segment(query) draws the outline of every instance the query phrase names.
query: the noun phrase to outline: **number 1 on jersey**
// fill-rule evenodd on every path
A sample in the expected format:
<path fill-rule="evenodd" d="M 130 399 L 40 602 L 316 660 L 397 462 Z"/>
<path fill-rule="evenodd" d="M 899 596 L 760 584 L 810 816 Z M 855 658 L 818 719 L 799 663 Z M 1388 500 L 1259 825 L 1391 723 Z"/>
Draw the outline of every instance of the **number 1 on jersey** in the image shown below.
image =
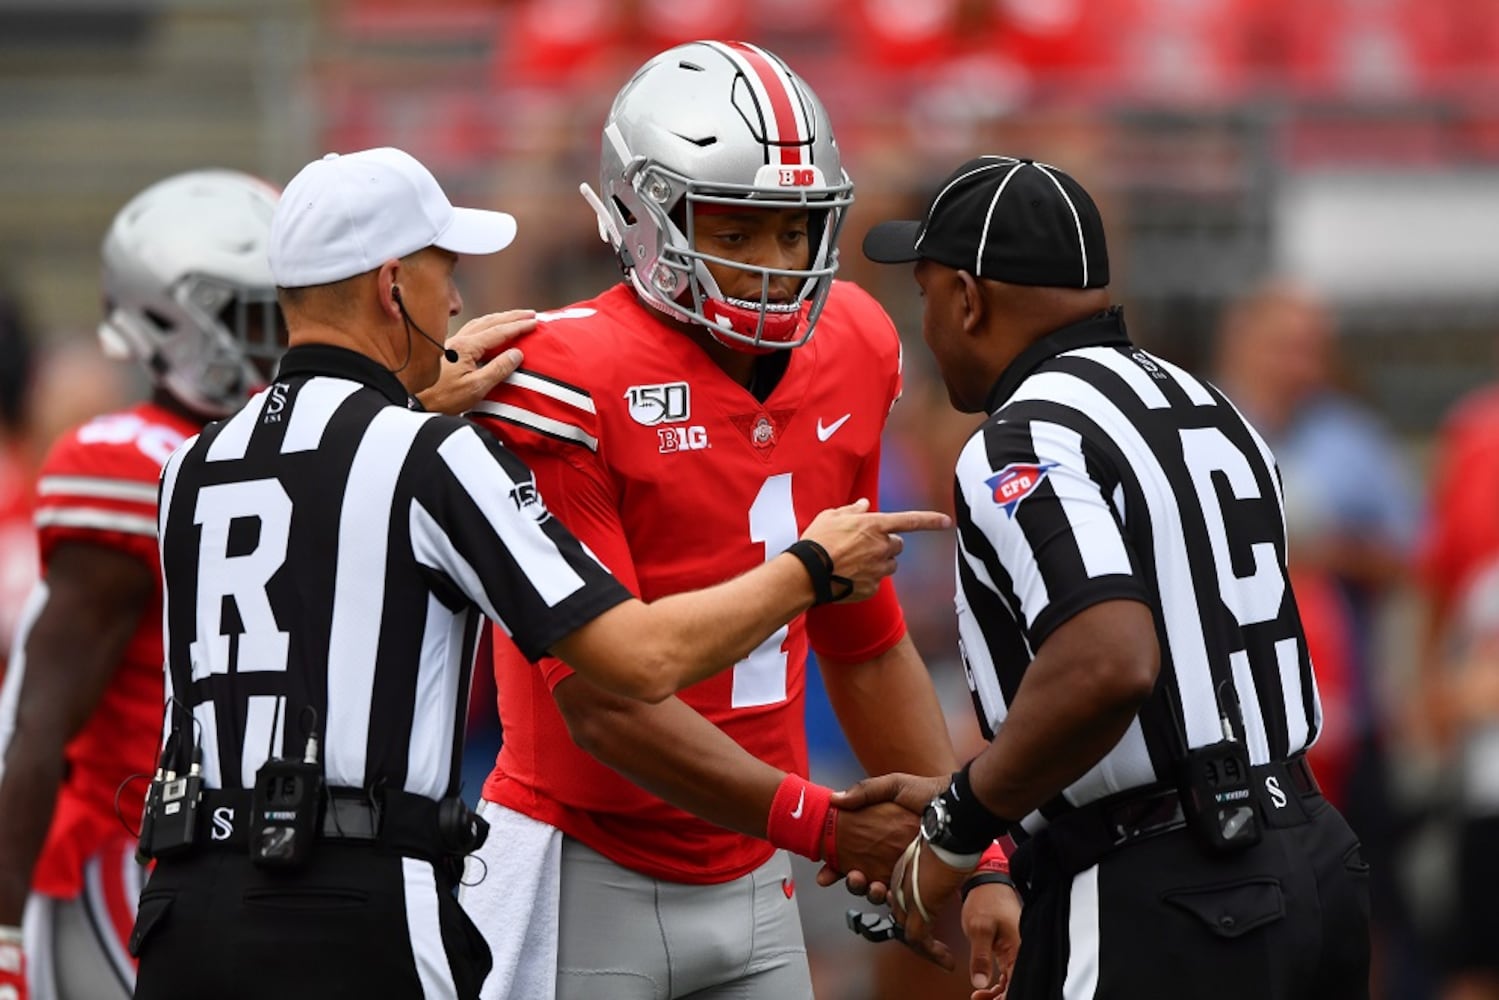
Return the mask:
<path fill-rule="evenodd" d="M 790 630 L 784 625 L 733 668 L 732 708 L 745 708 L 779 703 L 786 700 L 786 690 L 788 655 L 784 647 Z M 784 473 L 766 478 L 748 512 L 750 540 L 764 545 L 767 562 L 795 542 L 799 536 L 792 497 L 792 474 Z"/>

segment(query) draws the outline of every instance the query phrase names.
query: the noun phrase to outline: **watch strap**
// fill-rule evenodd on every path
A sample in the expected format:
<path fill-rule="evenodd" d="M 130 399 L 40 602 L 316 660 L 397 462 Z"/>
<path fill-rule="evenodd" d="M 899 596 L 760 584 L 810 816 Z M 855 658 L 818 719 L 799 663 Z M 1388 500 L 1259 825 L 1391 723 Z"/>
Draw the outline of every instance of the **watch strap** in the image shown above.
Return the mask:
<path fill-rule="evenodd" d="M 1014 823 L 989 811 L 979 800 L 972 787 L 970 777 L 971 761 L 954 774 L 948 787 L 939 797 L 947 819 L 945 834 L 934 842 L 934 846 L 941 847 L 956 855 L 981 855 L 996 839 L 1005 834 Z"/>

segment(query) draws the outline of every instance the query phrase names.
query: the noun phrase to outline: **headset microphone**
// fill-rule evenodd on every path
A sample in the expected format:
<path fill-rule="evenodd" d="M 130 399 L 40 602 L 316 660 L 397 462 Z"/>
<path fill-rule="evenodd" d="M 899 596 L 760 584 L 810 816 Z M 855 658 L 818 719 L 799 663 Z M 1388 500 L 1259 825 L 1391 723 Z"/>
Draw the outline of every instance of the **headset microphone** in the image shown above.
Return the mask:
<path fill-rule="evenodd" d="M 427 341 L 440 349 L 446 361 L 451 364 L 457 363 L 460 355 L 453 349 L 438 341 L 426 333 L 409 315 L 406 309 L 398 285 L 391 285 L 392 299 L 397 305 L 405 322 Z"/>

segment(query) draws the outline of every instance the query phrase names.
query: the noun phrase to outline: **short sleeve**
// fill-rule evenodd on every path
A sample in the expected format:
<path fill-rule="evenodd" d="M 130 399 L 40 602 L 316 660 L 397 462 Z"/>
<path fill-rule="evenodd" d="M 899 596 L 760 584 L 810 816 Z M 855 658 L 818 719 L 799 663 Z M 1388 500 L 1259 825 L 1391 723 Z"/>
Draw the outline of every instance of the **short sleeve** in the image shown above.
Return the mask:
<path fill-rule="evenodd" d="M 618 501 L 610 478 L 594 453 L 571 444 L 524 433 L 514 433 L 514 427 L 503 427 L 502 431 L 512 434 L 514 453 L 530 467 L 539 490 L 547 500 L 549 508 L 630 592 L 638 593 L 639 588 L 633 559 L 618 511 Z M 547 655 L 537 663 L 549 686 L 553 688 L 574 672 L 562 660 Z"/>
<path fill-rule="evenodd" d="M 1150 602 L 1150 592 L 1139 575 L 1139 562 L 1125 538 L 1114 507 L 1105 491 L 1110 477 L 1097 459 L 1090 463 L 1081 434 L 1067 426 L 1038 420 L 1008 419 L 986 423 L 961 451 L 956 476 L 960 555 L 990 577 L 1018 614 L 1032 650 L 1038 648 L 1056 627 L 1091 605 L 1120 597 Z"/>
<path fill-rule="evenodd" d="M 529 659 L 537 659 L 559 640 L 631 595 L 549 509 L 529 469 L 484 429 L 464 422 L 438 445 L 432 470 L 412 504 L 411 529 L 414 552 L 424 565 L 441 572 L 500 625 Z"/>
<path fill-rule="evenodd" d="M 119 413 L 97 418 L 60 439 L 48 454 L 39 473 L 34 517 L 44 565 L 60 543 L 78 541 L 122 551 L 154 567 L 157 559 L 157 495 L 161 464 L 186 437 L 179 429 L 155 423 L 133 413 Z"/>

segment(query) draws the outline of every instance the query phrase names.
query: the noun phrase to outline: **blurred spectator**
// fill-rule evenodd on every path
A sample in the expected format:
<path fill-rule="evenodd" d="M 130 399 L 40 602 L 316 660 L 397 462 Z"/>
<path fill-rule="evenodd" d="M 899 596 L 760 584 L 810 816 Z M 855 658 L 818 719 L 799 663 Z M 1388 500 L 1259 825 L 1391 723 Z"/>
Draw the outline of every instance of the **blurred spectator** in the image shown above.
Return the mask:
<path fill-rule="evenodd" d="M 1441 652 L 1447 711 L 1444 724 L 1456 738 L 1459 817 L 1454 877 L 1456 907 L 1445 935 L 1447 979 L 1442 995 L 1445 1000 L 1499 1000 L 1499 898 L 1494 891 L 1499 887 L 1499 561 L 1491 550 L 1488 562 L 1459 589 L 1459 596 L 1448 617 Z M 1489 520 L 1499 520 L 1498 508 L 1489 511 Z"/>
<path fill-rule="evenodd" d="M 26 419 L 34 365 L 33 345 L 15 304 L 0 296 L 0 680 L 4 677 L 10 642 L 20 610 L 36 576 L 36 552 L 30 502 L 32 463 L 27 442 Z"/>
<path fill-rule="evenodd" d="M 1345 816 L 1351 805 L 1348 799 L 1350 772 L 1359 751 L 1353 722 L 1356 714 L 1354 699 L 1357 682 L 1352 654 L 1355 640 L 1353 618 L 1346 600 L 1333 577 L 1326 572 L 1293 568 L 1291 572 L 1292 589 L 1300 612 L 1315 673 L 1323 715 L 1323 723 L 1316 744 L 1307 752 L 1326 796 Z"/>
<path fill-rule="evenodd" d="M 1489 387 L 1456 405 L 1440 432 L 1429 501 L 1430 519 L 1422 546 L 1422 577 L 1427 600 L 1418 703 L 1424 711 L 1425 734 L 1437 750 L 1456 755 L 1459 783 L 1456 869 L 1453 873 L 1457 905 L 1446 940 L 1449 977 L 1444 995 L 1449 1000 L 1485 1000 L 1499 997 L 1499 898 L 1494 893 L 1499 884 L 1499 727 L 1499 387 Z"/>
<path fill-rule="evenodd" d="M 1371 412 L 1336 388 L 1336 331 L 1329 311 L 1313 294 L 1286 282 L 1271 282 L 1230 307 L 1219 335 L 1216 379 L 1266 439 L 1277 457 L 1285 485 L 1293 559 L 1301 569 L 1327 571 L 1346 593 L 1359 637 L 1354 656 L 1366 674 L 1369 668 L 1367 643 L 1377 600 L 1404 577 L 1415 530 L 1416 508 L 1410 484 L 1414 481 L 1390 436 Z M 1360 721 L 1373 728 L 1373 704 L 1367 699 L 1360 709 L 1370 717 Z"/>
<path fill-rule="evenodd" d="M 1395 878 L 1397 824 L 1384 748 L 1385 728 L 1377 697 L 1384 664 L 1377 662 L 1375 636 L 1382 601 L 1405 576 L 1416 520 L 1411 476 L 1391 438 L 1374 415 L 1336 388 L 1336 331 L 1331 313 L 1313 293 L 1283 280 L 1261 285 L 1228 309 L 1218 337 L 1215 379 L 1267 441 L 1277 459 L 1284 488 L 1290 561 L 1298 600 L 1307 599 L 1309 643 L 1318 642 L 1313 655 L 1331 745 L 1317 748 L 1318 767 L 1329 797 L 1346 804 L 1348 822 L 1359 834 L 1374 875 L 1371 890 L 1376 946 L 1397 968 L 1388 975 L 1403 978 L 1409 939 L 1408 910 Z"/>
<path fill-rule="evenodd" d="M 1319 96 L 1347 95 L 1360 98 L 1401 96 L 1433 83 L 1450 60 L 1446 4 L 1438 0 L 1325 0 L 1319 3 L 1279 3 L 1286 43 L 1286 79 L 1303 93 Z M 1469 0 L 1459 0 L 1459 5 L 1486 6 Z"/>
<path fill-rule="evenodd" d="M 1436 663 L 1442 659 L 1442 649 L 1464 597 L 1480 575 L 1499 554 L 1499 385 L 1475 392 L 1452 409 L 1439 433 L 1430 485 L 1429 520 L 1421 546 L 1420 561 L 1428 608 L 1424 663 Z M 1430 684 L 1425 688 L 1428 734 L 1439 747 L 1449 744 L 1453 713 L 1440 685 Z"/>

